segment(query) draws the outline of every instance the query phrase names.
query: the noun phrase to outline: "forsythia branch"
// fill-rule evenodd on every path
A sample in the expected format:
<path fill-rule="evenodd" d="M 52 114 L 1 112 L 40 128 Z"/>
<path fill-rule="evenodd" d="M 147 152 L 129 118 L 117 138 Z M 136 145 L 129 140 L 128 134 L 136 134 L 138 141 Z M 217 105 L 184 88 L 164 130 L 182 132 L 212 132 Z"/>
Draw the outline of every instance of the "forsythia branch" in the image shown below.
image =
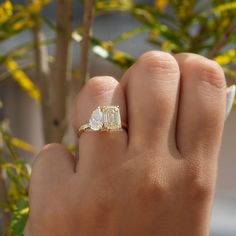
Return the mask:
<path fill-rule="evenodd" d="M 213 58 L 217 56 L 220 51 L 225 45 L 229 39 L 236 31 L 236 18 L 235 18 L 230 25 L 227 31 L 222 36 L 213 48 L 211 52 L 209 53 L 208 57 L 212 59 Z"/>
<path fill-rule="evenodd" d="M 80 63 L 80 77 L 82 81 L 82 86 L 88 78 L 89 77 L 88 70 L 88 62 L 90 39 L 92 28 L 91 30 L 93 18 L 93 14 L 94 0 L 86 0 L 85 3 L 84 13 L 83 24 L 83 38 L 81 42 L 81 46 Z"/>
<path fill-rule="evenodd" d="M 72 0 L 57 0 L 57 27 L 58 31 L 56 41 L 56 48 L 55 63 L 52 78 L 53 78 L 52 93 L 52 118 L 51 122 L 52 128 L 52 142 L 62 142 L 64 136 L 67 129 L 67 108 L 68 90 L 67 92 L 68 83 L 71 78 L 71 52 L 70 48 L 71 44 L 71 38 L 72 6 Z"/>

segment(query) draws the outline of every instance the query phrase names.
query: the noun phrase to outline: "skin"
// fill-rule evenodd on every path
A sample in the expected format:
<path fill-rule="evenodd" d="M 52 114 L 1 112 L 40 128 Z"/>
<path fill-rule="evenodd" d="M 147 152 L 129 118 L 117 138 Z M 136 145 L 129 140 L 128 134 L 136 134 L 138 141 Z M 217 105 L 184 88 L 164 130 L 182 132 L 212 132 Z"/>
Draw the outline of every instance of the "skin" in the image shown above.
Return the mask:
<path fill-rule="evenodd" d="M 226 84 L 224 74 L 220 66 L 216 63 L 201 56 L 187 53 L 173 56 L 163 52 L 151 51 L 142 55 L 137 61 L 124 75 L 119 84 L 114 78 L 104 76 L 92 78 L 86 84 L 76 99 L 73 120 L 73 126 L 78 127 L 87 122 L 92 112 L 97 106 L 108 105 L 120 105 L 122 120 L 130 125 L 128 131 L 112 132 L 84 132 L 78 140 L 80 161 L 77 161 L 61 144 L 52 144 L 45 146 L 34 162 L 30 190 L 30 214 L 26 229 L 25 236 L 63 236 L 67 235 L 80 236 L 145 236 L 209 236 L 209 225 L 217 171 L 217 160 L 224 123 L 224 115 L 226 99 Z"/>

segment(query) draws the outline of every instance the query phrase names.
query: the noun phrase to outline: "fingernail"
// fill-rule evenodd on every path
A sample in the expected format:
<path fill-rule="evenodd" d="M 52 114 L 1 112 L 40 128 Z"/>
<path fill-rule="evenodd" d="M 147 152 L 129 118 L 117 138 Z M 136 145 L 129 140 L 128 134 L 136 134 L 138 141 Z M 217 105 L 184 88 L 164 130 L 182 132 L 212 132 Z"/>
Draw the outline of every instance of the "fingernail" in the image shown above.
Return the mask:
<path fill-rule="evenodd" d="M 236 90 L 236 86 L 234 85 L 233 85 L 227 88 L 227 94 L 226 109 L 225 116 L 225 120 L 227 119 L 232 109 L 234 101 Z"/>

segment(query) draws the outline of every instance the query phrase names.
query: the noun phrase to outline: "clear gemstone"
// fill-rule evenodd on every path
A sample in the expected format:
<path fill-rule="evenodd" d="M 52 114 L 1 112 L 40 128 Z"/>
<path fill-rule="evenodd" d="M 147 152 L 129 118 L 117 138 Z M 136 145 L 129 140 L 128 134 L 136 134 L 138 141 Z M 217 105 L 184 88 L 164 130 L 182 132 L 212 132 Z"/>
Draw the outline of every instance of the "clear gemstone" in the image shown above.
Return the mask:
<path fill-rule="evenodd" d="M 119 108 L 115 106 L 107 106 L 102 108 L 103 114 L 104 127 L 108 129 L 117 129 L 121 128 L 121 121 L 120 115 Z"/>
<path fill-rule="evenodd" d="M 108 121 L 107 113 L 103 113 L 103 122 L 105 123 L 109 122 Z"/>
<path fill-rule="evenodd" d="M 119 111 L 117 114 L 117 120 L 116 118 L 117 124 L 120 128 L 121 126 L 121 117 Z"/>
<path fill-rule="evenodd" d="M 115 122 L 115 114 L 110 114 L 110 118 L 111 124 L 113 124 L 114 126 Z"/>
<path fill-rule="evenodd" d="M 95 111 L 94 110 L 89 121 L 90 128 L 95 131 L 100 130 L 103 126 L 103 114 L 99 106 Z"/>

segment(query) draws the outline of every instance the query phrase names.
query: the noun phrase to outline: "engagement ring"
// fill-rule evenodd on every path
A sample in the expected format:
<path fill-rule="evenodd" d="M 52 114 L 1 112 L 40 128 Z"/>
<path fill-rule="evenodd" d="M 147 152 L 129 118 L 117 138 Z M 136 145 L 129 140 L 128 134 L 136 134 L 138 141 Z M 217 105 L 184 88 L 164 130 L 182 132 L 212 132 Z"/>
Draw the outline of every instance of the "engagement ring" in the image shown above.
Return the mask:
<path fill-rule="evenodd" d="M 100 106 L 93 111 L 88 123 L 85 124 L 75 131 L 79 137 L 83 132 L 87 130 L 96 131 L 120 131 L 123 129 L 127 129 L 127 125 L 123 123 L 122 124 L 119 106 L 104 106 L 100 107 Z"/>

